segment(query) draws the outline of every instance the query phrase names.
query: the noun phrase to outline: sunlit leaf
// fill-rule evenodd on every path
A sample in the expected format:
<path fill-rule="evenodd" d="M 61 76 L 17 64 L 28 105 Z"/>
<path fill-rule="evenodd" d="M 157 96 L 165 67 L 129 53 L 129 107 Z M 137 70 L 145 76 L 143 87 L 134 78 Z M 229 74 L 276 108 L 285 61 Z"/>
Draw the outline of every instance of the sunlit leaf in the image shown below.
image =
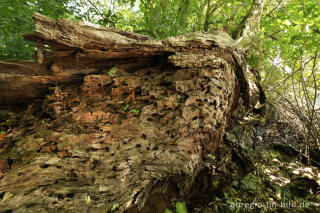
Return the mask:
<path fill-rule="evenodd" d="M 179 213 L 187 213 L 187 209 L 185 204 L 182 202 L 177 202 L 176 205 L 176 212 Z"/>
<path fill-rule="evenodd" d="M 114 211 L 119 208 L 120 204 L 121 203 L 114 203 L 112 206 L 111 211 Z"/>

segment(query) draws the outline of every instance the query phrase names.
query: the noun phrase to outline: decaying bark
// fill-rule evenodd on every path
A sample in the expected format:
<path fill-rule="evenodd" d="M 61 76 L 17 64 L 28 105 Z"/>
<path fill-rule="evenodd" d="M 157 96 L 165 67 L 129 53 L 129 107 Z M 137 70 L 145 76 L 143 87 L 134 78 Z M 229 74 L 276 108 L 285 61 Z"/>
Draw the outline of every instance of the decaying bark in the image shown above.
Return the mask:
<path fill-rule="evenodd" d="M 8 211 L 19 212 L 107 212 L 118 205 L 118 211 L 145 212 L 163 211 L 170 199 L 187 200 L 195 194 L 193 187 L 199 174 L 204 168 L 203 158 L 208 154 L 213 154 L 221 143 L 226 128 L 246 114 L 259 100 L 259 87 L 250 79 L 251 75 L 246 65 L 244 56 L 235 49 L 234 41 L 225 33 L 219 31 L 207 34 L 197 33 L 157 40 L 150 40 L 147 36 L 82 23 L 63 20 L 53 20 L 38 14 L 34 14 L 35 32 L 24 36 L 26 39 L 43 45 L 43 58 L 36 60 L 41 63 L 14 61 L 1 62 L 0 93 L 2 106 L 13 104 L 40 96 L 49 91 L 41 105 L 32 104 L 0 145 L 1 160 L 8 161 L 11 167 L 3 170 L 0 177 L 0 194 L 3 198 L 0 212 Z M 34 118 L 26 130 L 19 123 L 28 122 L 27 116 Z M 11 79 L 17 82 L 25 80 L 25 86 L 16 86 Z M 22 91 L 22 87 L 32 88 L 34 90 Z"/>

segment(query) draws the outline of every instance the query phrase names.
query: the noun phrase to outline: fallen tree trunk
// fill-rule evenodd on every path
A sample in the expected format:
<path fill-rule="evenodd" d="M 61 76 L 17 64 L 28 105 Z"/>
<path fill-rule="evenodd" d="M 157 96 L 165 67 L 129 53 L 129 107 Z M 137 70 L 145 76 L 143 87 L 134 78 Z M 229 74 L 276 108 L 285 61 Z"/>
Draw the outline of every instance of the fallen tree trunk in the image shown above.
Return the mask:
<path fill-rule="evenodd" d="M 27 212 L 40 212 L 57 210 L 75 212 L 107 212 L 115 208 L 120 211 L 163 212 L 170 199 L 188 200 L 197 192 L 193 190 L 197 177 L 205 167 L 203 160 L 208 154 L 213 154 L 222 142 L 225 129 L 238 121 L 261 99 L 259 85 L 252 79 L 243 54 L 235 49 L 234 41 L 225 33 L 220 31 L 206 34 L 196 33 L 159 40 L 154 40 L 142 35 L 82 23 L 63 20 L 53 20 L 38 14 L 34 14 L 35 32 L 24 37 L 38 43 L 37 63 L 12 61 L 0 63 L 2 73 L 12 73 L 12 70 L 21 70 L 18 75 L 0 75 L 0 81 L 5 83 L 0 85 L 1 107 L 21 103 L 48 94 L 41 104 L 34 103 L 10 126 L 10 130 L 0 146 L 2 164 L 0 181 L 0 194 L 3 198 L 0 211 Z M 25 87 L 34 89 L 21 93 L 21 87 L 14 85 L 25 78 Z"/>

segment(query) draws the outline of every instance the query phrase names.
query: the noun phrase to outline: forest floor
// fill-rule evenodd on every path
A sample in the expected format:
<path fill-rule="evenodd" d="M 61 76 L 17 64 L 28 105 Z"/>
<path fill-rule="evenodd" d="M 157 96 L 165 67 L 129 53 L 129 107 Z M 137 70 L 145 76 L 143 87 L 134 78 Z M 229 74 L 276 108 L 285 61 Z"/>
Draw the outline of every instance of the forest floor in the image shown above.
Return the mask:
<path fill-rule="evenodd" d="M 265 124 L 256 130 L 260 135 L 261 143 L 253 149 L 247 151 L 253 153 L 255 160 L 254 165 L 254 169 L 242 179 L 233 181 L 227 191 L 220 193 L 213 193 L 205 195 L 210 199 L 204 202 L 195 199 L 192 204 L 193 208 L 192 212 L 201 212 L 205 213 L 210 212 L 276 212 L 320 212 L 320 172 L 319 149 L 315 146 L 311 152 L 311 164 L 308 165 L 306 156 L 303 154 L 305 146 L 303 142 L 304 136 L 298 132 L 294 122 L 287 121 L 277 118 L 269 118 Z"/>

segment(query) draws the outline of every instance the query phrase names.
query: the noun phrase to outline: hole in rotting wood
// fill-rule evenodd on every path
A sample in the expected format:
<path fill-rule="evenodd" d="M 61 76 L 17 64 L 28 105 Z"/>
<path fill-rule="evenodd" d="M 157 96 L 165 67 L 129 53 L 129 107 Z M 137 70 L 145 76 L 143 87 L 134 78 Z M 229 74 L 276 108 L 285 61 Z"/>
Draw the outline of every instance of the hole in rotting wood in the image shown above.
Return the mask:
<path fill-rule="evenodd" d="M 43 112 L 40 117 L 42 119 L 47 119 L 45 118 L 49 119 L 53 119 L 52 118 L 47 112 Z"/>
<path fill-rule="evenodd" d="M 58 199 L 59 200 L 60 200 L 64 199 L 64 195 L 60 194 L 57 195 Z"/>
<path fill-rule="evenodd" d="M 5 193 L 6 192 L 2 192 L 1 194 L 0 192 L 0 199 L 2 199 Z"/>
<path fill-rule="evenodd" d="M 210 105 L 216 107 L 217 105 L 217 101 L 215 99 L 213 102 L 208 105 Z"/>
<path fill-rule="evenodd" d="M 203 91 L 207 88 L 203 86 L 205 85 L 200 84 L 200 91 Z"/>
<path fill-rule="evenodd" d="M 74 178 L 77 178 L 78 176 L 75 171 L 72 170 L 70 176 Z"/>
<path fill-rule="evenodd" d="M 112 171 L 115 171 L 113 172 L 117 171 L 117 167 L 115 166 L 113 166 L 112 169 Z"/>
<path fill-rule="evenodd" d="M 95 159 L 94 159 L 92 163 L 92 165 L 94 168 L 99 164 L 99 160 Z"/>
<path fill-rule="evenodd" d="M 141 138 L 146 139 L 147 137 L 144 133 L 143 135 L 142 133 Z"/>
<path fill-rule="evenodd" d="M 140 144 L 136 144 L 136 148 L 141 148 L 141 145 Z"/>
<path fill-rule="evenodd" d="M 47 168 L 51 165 L 45 164 L 41 165 L 40 164 L 40 168 Z"/>
<path fill-rule="evenodd" d="M 8 161 L 8 163 L 10 167 L 12 166 L 13 162 L 13 160 L 9 158 L 7 159 Z"/>
<path fill-rule="evenodd" d="M 109 146 L 108 148 L 107 146 L 105 149 L 106 152 L 109 152 L 110 150 Z"/>
<path fill-rule="evenodd" d="M 68 198 L 73 198 L 75 195 L 75 193 L 71 192 L 73 193 L 67 193 L 65 196 Z"/>
<path fill-rule="evenodd" d="M 163 86 L 167 87 L 172 86 L 172 83 L 167 81 L 162 81 L 159 85 L 159 86 Z"/>

